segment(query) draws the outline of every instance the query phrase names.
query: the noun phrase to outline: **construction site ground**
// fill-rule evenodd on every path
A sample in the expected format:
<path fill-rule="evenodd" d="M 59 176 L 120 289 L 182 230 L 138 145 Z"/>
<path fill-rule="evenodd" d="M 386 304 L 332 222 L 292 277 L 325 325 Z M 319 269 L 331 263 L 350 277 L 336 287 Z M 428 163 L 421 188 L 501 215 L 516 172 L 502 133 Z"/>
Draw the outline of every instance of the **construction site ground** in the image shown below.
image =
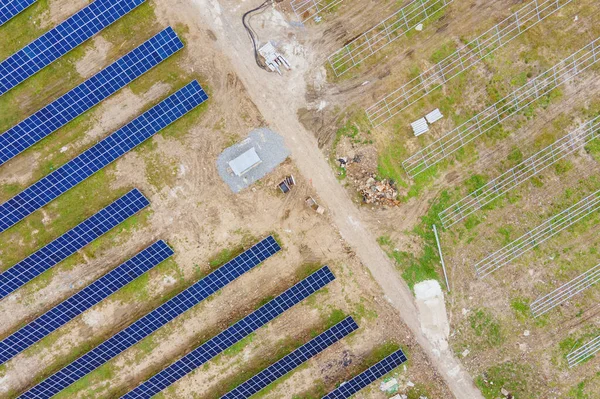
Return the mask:
<path fill-rule="evenodd" d="M 152 206 L 0 302 L 0 337 L 4 337 L 155 241 L 163 238 L 174 248 L 176 256 L 0 367 L 0 397 L 12 398 L 161 303 L 260 238 L 274 233 L 284 251 L 56 396 L 60 398 L 118 397 L 320 266 L 327 263 L 337 277 L 334 283 L 160 394 L 169 398 L 215 398 L 346 315 L 354 316 L 361 329 L 261 393 L 264 398 L 317 398 L 400 346 L 410 360 L 394 374 L 408 398 L 495 399 L 512 395 L 516 398 L 596 398 L 600 389 L 600 359 L 596 358 L 575 369 L 567 368 L 565 354 L 600 332 L 600 293 L 592 290 L 537 320 L 529 312 L 529 303 L 598 263 L 598 215 L 592 216 L 482 280 L 475 275 L 474 266 L 481 259 L 600 187 L 599 147 L 589 148 L 550 168 L 493 204 L 449 229 L 441 229 L 436 213 L 599 112 L 600 67 L 592 68 L 491 135 L 486 135 L 453 159 L 411 180 L 400 165 L 407 157 L 600 35 L 600 6 L 596 0 L 575 0 L 474 68 L 379 127 L 372 128 L 363 110 L 368 106 L 521 7 L 525 1 L 455 0 L 443 13 L 341 77 L 335 77 L 326 57 L 406 3 L 393 0 L 345 0 L 322 15 L 322 22 L 299 23 L 288 1 L 278 2 L 251 19 L 261 41 L 272 40 L 293 67 L 281 76 L 259 70 L 241 19 L 244 12 L 259 5 L 263 0 L 150 0 L 106 30 L 0 98 L 0 132 L 5 130 L 171 24 L 186 44 L 185 49 L 103 103 L 51 135 L 0 168 L 0 201 L 5 201 L 192 79 L 198 79 L 211 97 L 207 103 L 0 236 L 0 270 L 4 270 L 136 186 L 150 199 Z M 258 127 L 268 127 L 284 137 L 292 156 L 270 174 L 239 194 L 233 194 L 217 173 L 216 157 Z M 89 3 L 84 0 L 42 0 L 0 30 L 0 60 L 6 57 Z M 430 326 L 422 326 L 412 288 L 416 283 L 437 279 L 444 290 L 449 336 L 431 334 Z M 424 137 L 414 138 L 409 123 L 438 107 L 445 116 Z M 447 292 L 430 225 L 437 222 L 452 292 Z M 292 173 L 297 183 L 288 195 L 281 194 L 276 184 Z M 386 398 L 375 384 L 355 397 Z M 321 216 L 304 204 L 311 195 L 326 211 Z"/>

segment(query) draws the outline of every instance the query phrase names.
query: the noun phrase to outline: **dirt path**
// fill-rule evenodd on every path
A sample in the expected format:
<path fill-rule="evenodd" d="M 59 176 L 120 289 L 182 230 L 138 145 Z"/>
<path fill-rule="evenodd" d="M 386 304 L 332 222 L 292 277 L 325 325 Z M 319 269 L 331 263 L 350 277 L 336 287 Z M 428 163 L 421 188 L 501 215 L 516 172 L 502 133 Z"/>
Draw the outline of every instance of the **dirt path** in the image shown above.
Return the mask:
<path fill-rule="evenodd" d="M 213 31 L 217 38 L 215 45 L 228 56 L 269 126 L 284 136 L 292 152 L 292 157 L 303 175 L 310 179 L 319 194 L 321 203 L 331 214 L 342 236 L 355 250 L 360 259 L 369 269 L 389 300 L 400 313 L 403 320 L 413 332 L 418 342 L 424 349 L 457 398 L 461 399 L 484 398 L 474 385 L 470 376 L 461 366 L 449 350 L 437 347 L 430 343 L 421 331 L 417 310 L 411 292 L 395 271 L 394 266 L 378 245 L 375 239 L 366 228 L 360 211 L 353 204 L 344 189 L 340 186 L 326 160 L 318 148 L 316 139 L 298 121 L 296 110 L 305 105 L 304 94 L 305 82 L 301 64 L 298 69 L 280 77 L 260 71 L 254 62 L 247 37 L 240 20 L 241 11 L 216 0 L 188 0 L 195 4 L 200 23 Z"/>

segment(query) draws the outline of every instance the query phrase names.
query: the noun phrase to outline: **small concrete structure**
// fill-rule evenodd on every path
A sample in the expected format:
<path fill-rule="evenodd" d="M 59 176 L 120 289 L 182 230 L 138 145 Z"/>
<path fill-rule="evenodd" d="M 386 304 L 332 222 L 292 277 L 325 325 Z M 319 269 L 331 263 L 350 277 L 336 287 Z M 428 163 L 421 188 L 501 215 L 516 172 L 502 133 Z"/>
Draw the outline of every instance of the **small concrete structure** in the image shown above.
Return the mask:
<path fill-rule="evenodd" d="M 258 50 L 259 53 L 265 60 L 266 65 L 271 71 L 276 72 L 281 76 L 281 71 L 279 67 L 282 66 L 289 70 L 291 69 L 290 65 L 286 58 L 277 51 L 271 42 L 268 42 Z"/>
<path fill-rule="evenodd" d="M 216 162 L 219 175 L 235 194 L 244 189 L 269 173 L 289 156 L 290 152 L 285 146 L 283 138 L 274 132 L 267 128 L 260 128 L 252 131 L 247 138 L 236 144 L 224 150 L 218 157 Z"/>
<path fill-rule="evenodd" d="M 230 167 L 236 176 L 241 176 L 248 172 L 248 171 L 262 162 L 256 152 L 255 148 L 253 147 L 251 148 L 234 159 L 228 162 Z"/>

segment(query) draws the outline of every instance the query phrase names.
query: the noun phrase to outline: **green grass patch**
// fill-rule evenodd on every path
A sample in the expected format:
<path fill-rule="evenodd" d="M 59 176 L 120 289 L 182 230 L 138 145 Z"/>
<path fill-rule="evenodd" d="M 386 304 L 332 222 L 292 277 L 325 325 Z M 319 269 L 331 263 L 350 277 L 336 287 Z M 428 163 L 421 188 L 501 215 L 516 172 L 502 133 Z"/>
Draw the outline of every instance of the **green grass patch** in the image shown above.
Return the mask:
<path fill-rule="evenodd" d="M 229 356 L 235 355 L 241 353 L 247 346 L 253 342 L 257 334 L 253 332 L 234 344 L 232 345 L 223 352 L 224 355 Z"/>
<path fill-rule="evenodd" d="M 469 321 L 471 328 L 477 337 L 479 337 L 480 341 L 491 347 L 496 347 L 501 345 L 504 343 L 505 339 L 501 329 L 500 323 L 496 320 L 490 312 L 484 309 L 476 309 L 469 316 Z"/>
<path fill-rule="evenodd" d="M 520 298 L 514 298 L 511 302 L 511 307 L 518 319 L 523 320 L 531 316 L 530 310 L 529 301 L 528 299 L 519 297 Z"/>
<path fill-rule="evenodd" d="M 534 383 L 532 366 L 528 364 L 518 364 L 511 362 L 507 362 L 496 366 L 491 367 L 475 379 L 475 383 L 479 388 L 486 399 L 496 399 L 504 396 L 500 393 L 502 388 L 507 390 L 516 398 L 522 398 L 535 399 L 531 396 L 531 386 Z"/>
<path fill-rule="evenodd" d="M 586 152 L 591 156 L 598 162 L 600 162 L 600 139 L 596 139 L 591 141 L 584 147 Z"/>

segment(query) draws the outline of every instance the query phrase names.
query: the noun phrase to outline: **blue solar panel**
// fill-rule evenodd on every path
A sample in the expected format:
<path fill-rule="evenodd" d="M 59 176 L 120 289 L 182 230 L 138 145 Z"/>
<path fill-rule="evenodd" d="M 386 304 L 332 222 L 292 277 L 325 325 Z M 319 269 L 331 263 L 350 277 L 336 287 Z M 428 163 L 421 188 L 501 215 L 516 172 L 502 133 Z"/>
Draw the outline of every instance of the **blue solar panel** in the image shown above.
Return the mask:
<path fill-rule="evenodd" d="M 140 116 L 67 163 L 43 178 L 9 200 L 0 205 L 0 232 L 5 230 L 100 170 L 188 112 L 206 100 L 207 96 L 198 83 L 194 81 L 189 84 Z"/>
<path fill-rule="evenodd" d="M 0 96 L 84 42 L 141 4 L 146 0 L 97 0 L 92 3 L 5 60 L 0 63 Z"/>
<path fill-rule="evenodd" d="M 0 3 L 0 26 L 2 25 L 27 8 L 38 0 L 2 0 Z"/>
<path fill-rule="evenodd" d="M 179 39 L 173 29 L 169 27 L 86 81 L 35 113 L 7 131 L 0 136 L 0 166 L 7 161 L 101 102 L 182 48 L 183 44 Z"/>
<path fill-rule="evenodd" d="M 169 386 L 187 374 L 200 366 L 281 314 L 285 311 L 309 296 L 336 278 L 326 266 L 287 290 L 277 297 L 195 349 L 138 386 L 138 387 L 121 397 L 126 399 L 141 398 L 150 398 Z"/>
<path fill-rule="evenodd" d="M 149 205 L 149 201 L 138 190 L 134 189 L 98 212 L 75 227 L 13 266 L 0 274 L 0 299 L 14 291 L 45 271 L 51 268 L 139 211 Z"/>
<path fill-rule="evenodd" d="M 348 317 L 303 345 L 262 371 L 241 384 L 231 391 L 221 397 L 223 399 L 233 399 L 248 398 L 257 393 L 273 382 L 282 377 L 339 340 L 356 330 L 359 327 L 351 317 Z"/>
<path fill-rule="evenodd" d="M 145 338 L 164 325 L 219 290 L 281 249 L 271 235 L 254 246 L 160 306 L 62 369 L 32 388 L 20 397 L 26 398 L 49 398 L 128 348 Z"/>
<path fill-rule="evenodd" d="M 98 303 L 172 255 L 174 251 L 163 241 L 158 241 L 140 252 L 136 255 L 69 298 L 0 342 L 0 363 L 6 362 L 14 356 L 48 335 L 77 316 Z"/>
<path fill-rule="evenodd" d="M 323 399 L 343 399 L 351 397 L 352 395 L 366 387 L 378 379 L 382 377 L 406 361 L 407 359 L 402 350 L 398 350 L 385 358 L 384 359 L 347 382 L 343 383 L 337 388 L 322 398 Z"/>

